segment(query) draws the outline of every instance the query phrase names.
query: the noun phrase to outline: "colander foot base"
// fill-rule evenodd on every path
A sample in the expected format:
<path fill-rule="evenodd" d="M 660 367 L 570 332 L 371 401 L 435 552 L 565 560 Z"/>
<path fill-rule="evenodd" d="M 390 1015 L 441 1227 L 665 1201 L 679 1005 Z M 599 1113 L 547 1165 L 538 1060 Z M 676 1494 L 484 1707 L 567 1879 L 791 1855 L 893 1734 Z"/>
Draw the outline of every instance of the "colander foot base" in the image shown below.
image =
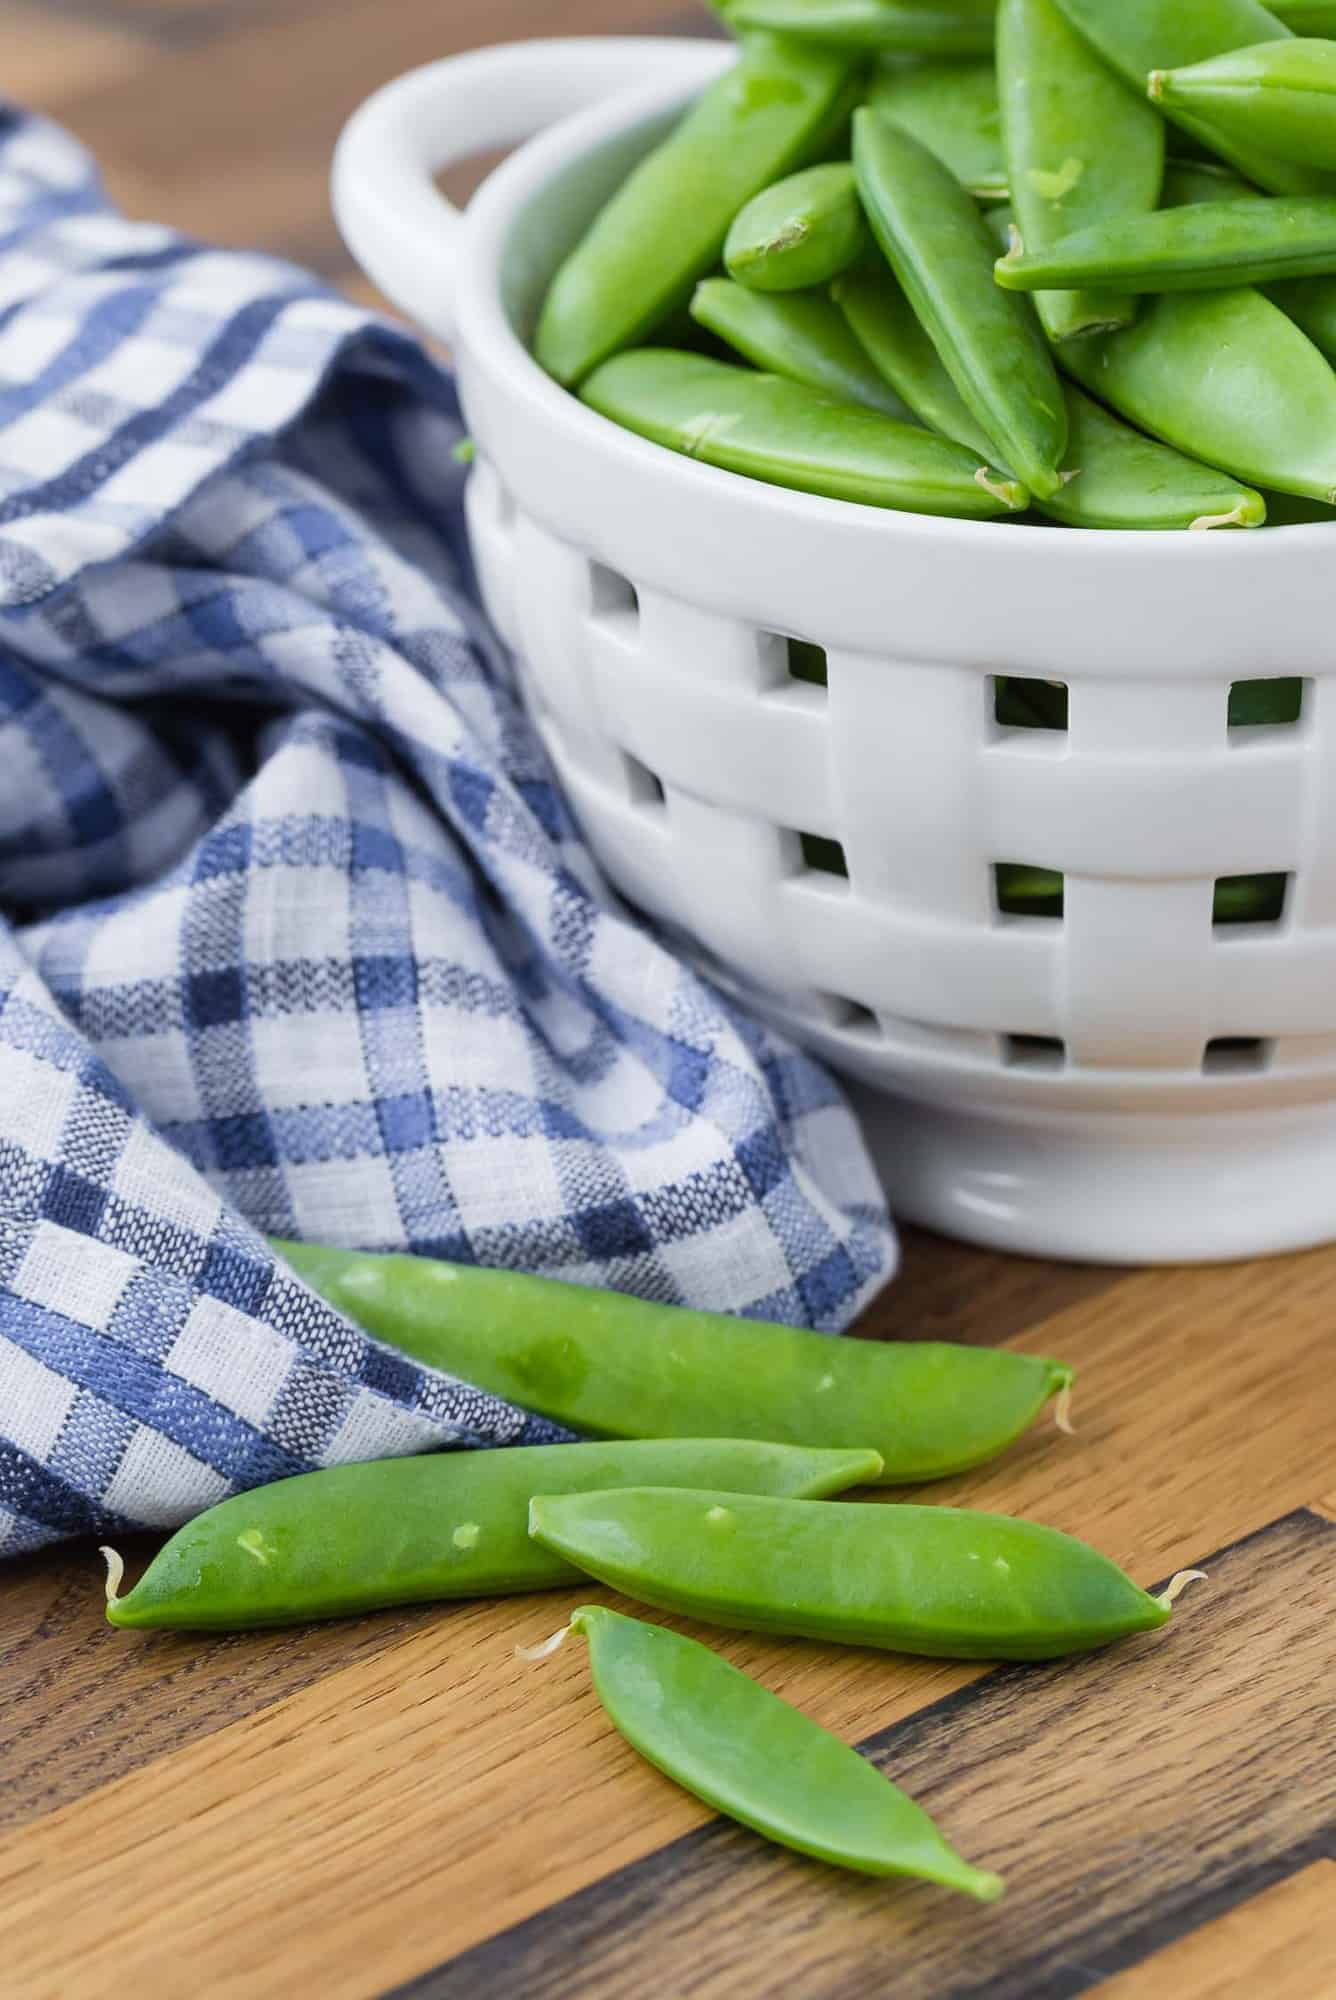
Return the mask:
<path fill-rule="evenodd" d="M 1228 1261 L 1301 1249 L 1336 1240 L 1336 1109 L 1330 1104 L 1183 1118 L 1016 1114 L 1003 1118 L 922 1105 L 854 1085 L 850 1088 L 895 1218 L 996 1249 L 1070 1261 L 1118 1265 Z"/>

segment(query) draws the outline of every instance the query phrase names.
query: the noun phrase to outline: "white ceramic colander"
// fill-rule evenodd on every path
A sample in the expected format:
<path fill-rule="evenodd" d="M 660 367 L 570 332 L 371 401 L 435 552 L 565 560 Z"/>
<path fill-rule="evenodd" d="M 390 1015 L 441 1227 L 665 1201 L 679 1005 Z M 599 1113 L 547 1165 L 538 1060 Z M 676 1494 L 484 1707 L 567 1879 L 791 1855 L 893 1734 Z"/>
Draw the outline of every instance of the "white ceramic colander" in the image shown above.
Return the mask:
<path fill-rule="evenodd" d="M 601 863 L 630 899 L 691 934 L 709 971 L 854 1078 L 897 1213 L 1007 1248 L 1106 1260 L 1205 1258 L 1278 1250 L 1336 1236 L 1336 544 L 1326 526 L 1215 534 L 1095 533 L 906 516 L 772 489 L 670 454 L 599 419 L 543 375 L 523 345 L 548 278 L 605 197 L 688 97 L 731 60 L 715 43 L 631 39 L 528 43 L 444 61 L 391 83 L 357 112 L 339 145 L 333 186 L 340 225 L 358 261 L 389 297 L 452 348 L 479 457 L 469 490 L 473 543 L 490 613 L 517 655 L 538 725 Z M 995 677 L 1058 680 L 1069 689 L 1067 729 L 1008 728 L 996 719 Z M 1231 686 L 1272 676 L 1304 679 L 1302 713 L 1288 726 L 1229 728 Z M 437 193 L 432 175 L 449 162 L 547 127 L 494 172 L 462 217 Z M 1211 919 L 1217 879 L 1262 873 L 1285 898 L 1277 921 L 1217 928 Z M 1063 874 L 1061 916 L 1004 915 L 998 885 L 1015 863 Z M 790 672 L 794 639 L 825 650 L 826 688 Z M 803 835 L 841 844 L 848 877 L 809 864 L 831 853 Z"/>

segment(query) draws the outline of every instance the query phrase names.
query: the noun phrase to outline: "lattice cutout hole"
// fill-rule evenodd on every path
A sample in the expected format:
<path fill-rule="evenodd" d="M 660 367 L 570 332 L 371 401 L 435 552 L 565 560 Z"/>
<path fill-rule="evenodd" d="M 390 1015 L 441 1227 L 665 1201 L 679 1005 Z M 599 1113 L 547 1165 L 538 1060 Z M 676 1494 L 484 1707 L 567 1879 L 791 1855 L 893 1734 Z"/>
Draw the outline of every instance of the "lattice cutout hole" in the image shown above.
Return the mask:
<path fill-rule="evenodd" d="M 1230 687 L 1228 707 L 1229 728 L 1292 727 L 1298 725 L 1302 718 L 1305 699 L 1305 682 L 1298 678 L 1269 678 L 1236 682 Z"/>
<path fill-rule="evenodd" d="M 1279 925 L 1284 917 L 1289 879 L 1286 873 L 1257 873 L 1216 879 L 1213 906 L 1213 923 L 1218 928 L 1239 925 Z"/>
<path fill-rule="evenodd" d="M 595 617 L 632 626 L 638 625 L 640 612 L 639 598 L 634 585 L 620 573 L 598 562 L 591 562 L 589 566 L 590 597 L 591 609 Z"/>
<path fill-rule="evenodd" d="M 1023 1034 L 1002 1036 L 1002 1050 L 1003 1060 L 1007 1067 L 1037 1071 L 1058 1072 L 1066 1066 L 1066 1046 L 1060 1038 Z"/>
<path fill-rule="evenodd" d="M 1257 1073 L 1269 1067 L 1275 1043 L 1261 1037 L 1220 1037 L 1209 1041 L 1204 1052 L 1203 1069 L 1206 1074 L 1240 1074 Z"/>
<path fill-rule="evenodd" d="M 803 863 L 808 870 L 848 880 L 849 872 L 844 849 L 840 842 L 828 837 L 800 832 L 798 838 Z"/>
<path fill-rule="evenodd" d="M 813 643 L 789 637 L 781 642 L 785 649 L 787 675 L 790 680 L 822 689 L 828 688 L 828 662 L 825 650 Z"/>
<path fill-rule="evenodd" d="M 1002 862 L 994 865 L 994 891 L 997 911 L 1004 916 L 1061 920 L 1064 914 L 1065 878 L 1057 871 L 1022 863 Z"/>
<path fill-rule="evenodd" d="M 992 681 L 994 719 L 1001 728 L 1066 732 L 1069 726 L 1069 693 L 1067 685 L 1047 680 L 1012 676 L 993 676 Z"/>
<path fill-rule="evenodd" d="M 624 771 L 631 803 L 637 807 L 655 810 L 666 809 L 666 796 L 664 787 L 658 776 L 639 760 L 629 753 L 623 752 Z"/>

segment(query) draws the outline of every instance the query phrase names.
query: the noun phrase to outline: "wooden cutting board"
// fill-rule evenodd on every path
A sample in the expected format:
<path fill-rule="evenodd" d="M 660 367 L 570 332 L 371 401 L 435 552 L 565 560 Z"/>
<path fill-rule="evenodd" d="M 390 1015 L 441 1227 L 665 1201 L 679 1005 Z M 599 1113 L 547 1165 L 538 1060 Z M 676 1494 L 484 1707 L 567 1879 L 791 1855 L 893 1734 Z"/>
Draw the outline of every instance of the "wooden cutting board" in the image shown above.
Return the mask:
<path fill-rule="evenodd" d="M 663 1995 L 820 2000 L 1052 2000 L 1089 1992 L 1138 2000 L 1331 2000 L 1336 1990 L 1336 1251 L 1246 1267 L 1120 1275 L 1024 1263 L 913 1236 L 905 1275 L 868 1318 L 870 1335 L 951 1334 L 1060 1354 L 1080 1369 L 1074 1439 L 1042 1425 L 998 1465 L 930 1490 L 934 1498 L 1029 1514 L 1094 1541 L 1148 1585 L 1189 1564 L 1207 1570 L 1165 1630 L 1077 1662 L 983 1670 L 734 1634 L 700 1636 L 853 1741 L 930 1808 L 966 1855 L 1009 1876 L 1007 1901 L 988 1911 L 930 1889 L 840 1876 L 715 1819 L 642 1762 L 609 1730 L 590 1691 L 583 1647 L 531 1665 L 513 1653 L 561 1624 L 580 1592 L 390 1615 L 312 1630 L 226 1637 L 113 1634 L 101 1620 L 101 1568 L 90 1549 L 60 1551 L 7 1569 L 0 1601 L 0 1993 L 46 2000 L 128 1995 L 365 1998 L 401 1989 L 432 1999 L 617 2000 Z"/>
<path fill-rule="evenodd" d="M 1336 1252 L 1233 1270 L 1117 1275 L 1013 1261 L 913 1237 L 903 1278 L 868 1319 L 867 1334 L 1001 1341 L 1063 1355 L 1081 1368 L 1075 1439 L 1041 1428 L 998 1466 L 934 1491 L 935 1497 L 1027 1513 L 1092 1539 L 1149 1584 L 1188 1564 L 1208 1570 L 1166 1631 L 1075 1664 L 982 1671 L 733 1635 L 708 1635 L 730 1657 L 863 1747 L 935 1812 L 963 1852 L 1010 1877 L 1008 1901 L 985 1911 L 925 1889 L 845 1878 L 719 1823 L 637 1759 L 609 1730 L 592 1698 L 580 1647 L 533 1666 L 512 1651 L 563 1622 L 572 1594 L 387 1616 L 305 1631 L 218 1639 L 112 1634 L 101 1620 L 101 1568 L 90 1549 L 59 1551 L 0 1571 L 0 1993 L 7 2000 L 198 2000 L 363 2000 L 401 1988 L 433 2000 L 655 2000 L 686 1993 L 704 1999 L 1051 2000 L 1096 1990 L 1108 2000 L 1334 2000 L 1336 1970 Z M 657 0 L 0 0 L 5 89 L 65 119 L 100 155 L 114 194 L 135 212 L 298 256 L 356 289 L 326 210 L 327 155 L 342 119 L 372 84 L 451 48 L 534 33 L 701 28 L 703 15 Z"/>

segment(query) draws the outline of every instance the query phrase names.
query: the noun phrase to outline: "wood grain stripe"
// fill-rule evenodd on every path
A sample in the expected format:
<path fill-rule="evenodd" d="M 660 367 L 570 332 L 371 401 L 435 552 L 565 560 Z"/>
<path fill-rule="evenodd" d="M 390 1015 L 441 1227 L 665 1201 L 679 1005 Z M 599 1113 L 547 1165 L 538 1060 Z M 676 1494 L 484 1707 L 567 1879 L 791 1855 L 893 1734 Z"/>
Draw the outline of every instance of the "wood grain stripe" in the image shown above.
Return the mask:
<path fill-rule="evenodd" d="M 523 1993 L 528 2000 L 628 1994 L 638 1969 L 652 1964 L 657 1990 L 750 2000 L 800 1993 L 812 2000 L 894 1995 L 894 2000 L 1071 2000 L 1318 1858 L 1336 1838 L 1336 1689 L 1330 1667 L 1336 1527 L 1303 1510 L 1205 1561 L 1211 1579 L 1165 1633 L 1071 1663 L 1003 1669 L 866 1740 L 865 1752 L 931 1810 L 967 1855 L 1009 1877 L 1009 1896 L 996 1912 L 964 1907 L 930 1888 L 852 1880 L 768 1847 L 742 1829 L 717 1821 L 400 1989 L 403 2000 L 472 2000 L 477 1993 Z"/>
<path fill-rule="evenodd" d="M 1196 2000 L 1239 2000 L 1242 1995 L 1264 1996 L 1264 2000 L 1329 2000 L 1336 1991 L 1336 1861 L 1324 1860 L 1283 1881 L 1141 1964 L 1097 1988 L 1099 2000 Z"/>

